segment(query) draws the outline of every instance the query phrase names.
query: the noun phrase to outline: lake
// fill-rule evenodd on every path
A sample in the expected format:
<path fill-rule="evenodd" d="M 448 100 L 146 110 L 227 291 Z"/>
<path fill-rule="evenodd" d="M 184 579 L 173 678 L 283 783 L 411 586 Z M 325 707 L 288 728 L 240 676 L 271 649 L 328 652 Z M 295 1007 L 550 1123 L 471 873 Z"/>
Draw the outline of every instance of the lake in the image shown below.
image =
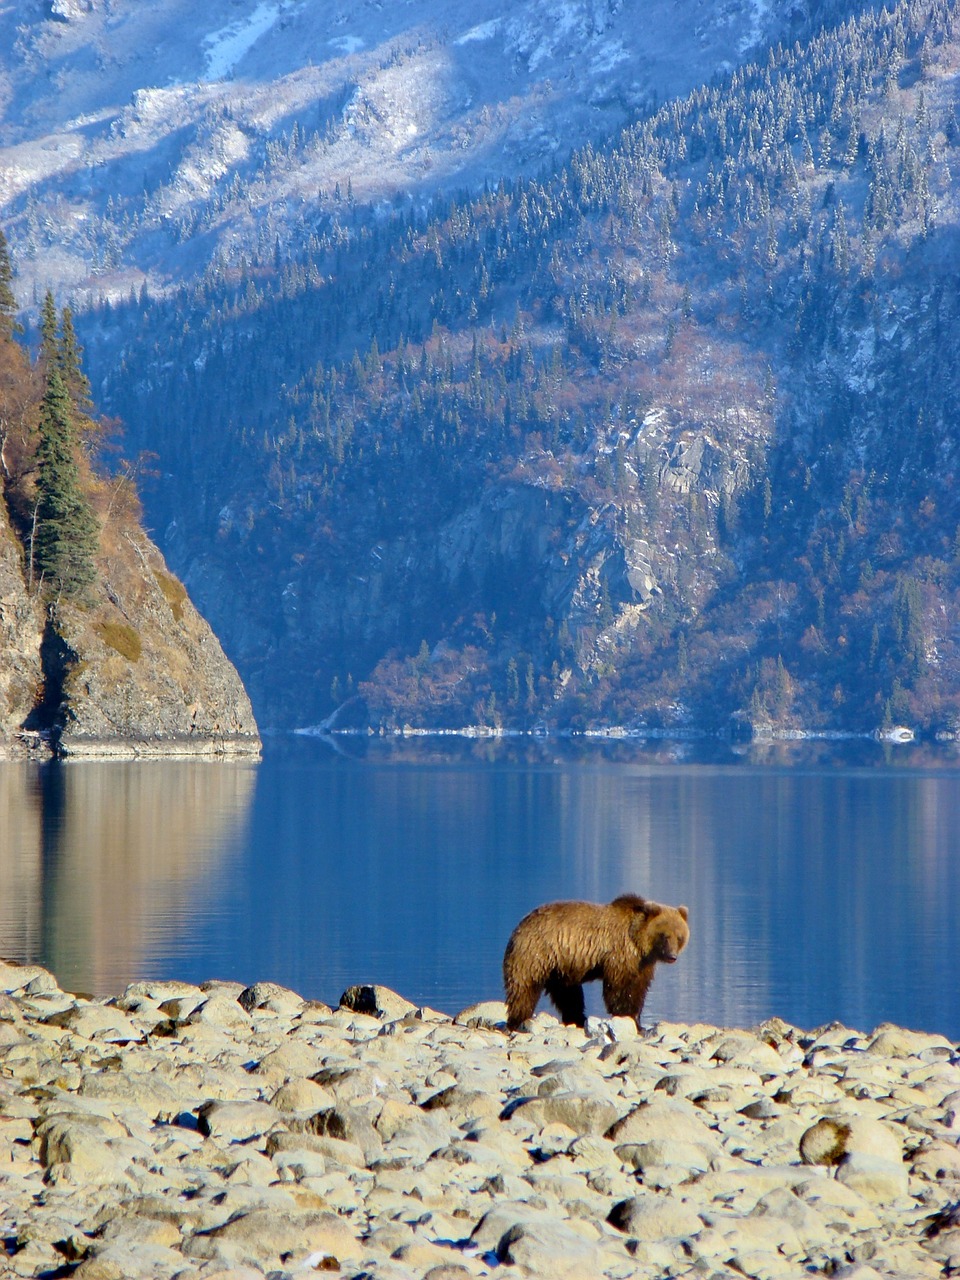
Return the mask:
<path fill-rule="evenodd" d="M 660 970 L 645 1017 L 749 1026 L 773 1014 L 808 1028 L 836 1019 L 863 1031 L 887 1020 L 960 1038 L 960 857 L 960 775 L 955 756 L 865 744 L 846 749 L 824 744 L 741 749 L 720 745 L 340 738 L 336 743 L 293 737 L 268 739 L 263 762 L 8 763 L 0 765 L 0 956 L 46 963 L 68 990 L 112 995 L 137 978 L 272 980 L 331 1003 L 353 982 L 381 982 L 414 1001 L 451 1013 L 476 1000 L 501 997 L 500 960 L 512 926 L 534 905 L 559 898 L 606 900 L 626 890 L 690 908 L 691 943 L 676 966 Z M 593 983 L 587 1010 L 600 1013 L 599 986 Z"/>

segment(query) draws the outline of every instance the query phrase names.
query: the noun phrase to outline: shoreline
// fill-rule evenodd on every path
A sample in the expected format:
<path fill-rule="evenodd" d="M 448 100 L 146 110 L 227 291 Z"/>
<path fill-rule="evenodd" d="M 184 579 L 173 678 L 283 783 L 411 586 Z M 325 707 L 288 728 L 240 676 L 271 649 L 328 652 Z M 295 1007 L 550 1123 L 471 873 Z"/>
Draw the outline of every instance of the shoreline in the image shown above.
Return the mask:
<path fill-rule="evenodd" d="M 586 739 L 620 741 L 734 742 L 742 744 L 777 742 L 872 742 L 880 744 L 905 745 L 926 741 L 941 743 L 956 741 L 958 735 L 946 731 L 924 734 L 903 725 L 869 731 L 752 726 L 749 732 L 739 736 L 726 730 L 711 730 L 692 727 L 642 727 L 608 726 L 583 729 L 569 729 L 538 726 L 527 729 L 481 725 L 468 725 L 452 728 L 403 725 L 395 727 L 335 727 L 324 721 L 317 725 L 293 729 L 292 734 L 310 737 L 396 737 L 405 738 L 428 737 L 451 737 L 471 739 Z"/>
<path fill-rule="evenodd" d="M 218 735 L 206 734 L 103 738 L 99 737 L 72 736 L 56 739 L 45 733 L 22 731 L 12 739 L 0 741 L 0 762 L 30 760 L 86 761 L 183 760 L 256 760 L 262 757 L 262 742 L 259 736 L 234 734 Z"/>
<path fill-rule="evenodd" d="M 348 989 L 336 1010 L 271 983 L 142 981 L 107 1000 L 65 994 L 47 969 L 0 963 L 0 1258 L 10 1276 L 75 1275 L 78 1280 L 189 1280 L 193 1277 L 290 1280 L 322 1271 L 354 1280 L 465 1280 L 471 1276 L 605 1278 L 691 1276 L 792 1280 L 811 1275 L 932 1278 L 960 1269 L 960 1055 L 954 1041 L 885 1024 L 866 1034 L 834 1023 L 808 1032 L 773 1019 L 752 1030 L 660 1022 L 639 1033 L 629 1019 L 589 1019 L 585 1030 L 563 1026 L 545 1012 L 508 1037 L 499 1001 L 476 1005 L 451 1018 L 373 984 Z"/>

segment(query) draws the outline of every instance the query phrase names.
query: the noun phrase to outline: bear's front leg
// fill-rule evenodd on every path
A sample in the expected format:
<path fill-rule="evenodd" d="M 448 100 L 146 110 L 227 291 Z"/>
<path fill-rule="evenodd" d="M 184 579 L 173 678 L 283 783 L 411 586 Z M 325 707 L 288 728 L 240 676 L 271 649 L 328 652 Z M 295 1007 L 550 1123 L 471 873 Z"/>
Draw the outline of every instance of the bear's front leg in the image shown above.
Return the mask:
<path fill-rule="evenodd" d="M 635 1020 L 638 1030 L 641 1030 L 641 1016 L 647 992 L 653 977 L 653 970 L 651 965 L 648 972 L 646 966 L 637 973 L 626 977 L 619 973 L 614 979 L 604 975 L 603 986 L 603 1000 L 608 1013 L 613 1017 L 620 1016 L 631 1017 Z"/>
<path fill-rule="evenodd" d="M 569 982 L 555 976 L 547 982 L 546 989 L 548 995 L 556 1007 L 562 1023 L 583 1027 L 585 1023 L 585 1002 L 582 984 Z"/>

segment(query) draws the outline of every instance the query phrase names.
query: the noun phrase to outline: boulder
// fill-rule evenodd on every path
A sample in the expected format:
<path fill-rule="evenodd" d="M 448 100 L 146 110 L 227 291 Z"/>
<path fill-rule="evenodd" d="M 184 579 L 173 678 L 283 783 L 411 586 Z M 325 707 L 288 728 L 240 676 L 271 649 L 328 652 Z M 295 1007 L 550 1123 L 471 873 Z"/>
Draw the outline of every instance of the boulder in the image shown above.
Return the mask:
<path fill-rule="evenodd" d="M 387 1022 L 415 1012 L 418 1007 L 387 987 L 375 984 L 362 984 L 349 987 L 340 997 L 339 1007 L 357 1013 L 371 1015 Z"/>
<path fill-rule="evenodd" d="M 871 1204 L 884 1204 L 905 1197 L 909 1191 L 908 1171 L 902 1162 L 886 1159 L 881 1156 L 859 1151 L 853 1151 L 844 1156 L 838 1167 L 836 1175 L 837 1181 L 851 1188 Z"/>
<path fill-rule="evenodd" d="M 806 1164 L 836 1166 L 848 1155 L 854 1152 L 881 1158 L 893 1162 L 900 1162 L 902 1157 L 902 1142 L 891 1126 L 864 1116 L 852 1115 L 824 1117 L 802 1134 L 799 1146 L 801 1160 Z"/>
<path fill-rule="evenodd" d="M 503 1118 L 530 1125 L 539 1131 L 551 1124 L 563 1124 L 578 1135 L 607 1133 L 619 1118 L 620 1108 L 603 1096 L 583 1094 L 564 1091 L 543 1097 L 522 1098 L 510 1104 L 504 1109 Z"/>
<path fill-rule="evenodd" d="M 691 1204 L 667 1195 L 650 1193 L 619 1201 L 608 1214 L 607 1221 L 618 1230 L 643 1242 L 686 1239 L 702 1231 L 703 1223 Z"/>

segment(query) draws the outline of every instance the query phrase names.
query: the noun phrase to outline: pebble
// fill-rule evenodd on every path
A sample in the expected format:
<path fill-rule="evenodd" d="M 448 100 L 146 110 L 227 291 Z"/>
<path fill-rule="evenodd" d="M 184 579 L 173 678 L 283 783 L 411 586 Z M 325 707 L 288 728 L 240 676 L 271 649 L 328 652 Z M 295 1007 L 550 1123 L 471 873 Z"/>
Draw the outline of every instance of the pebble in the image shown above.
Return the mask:
<path fill-rule="evenodd" d="M 615 1280 L 746 1276 L 774 1280 L 824 1275 L 891 1280 L 954 1274 L 960 1264 L 960 1053 L 946 1038 L 885 1025 L 865 1034 L 835 1023 L 808 1033 L 773 1018 L 755 1031 L 664 1023 L 640 1031 L 627 1019 L 590 1019 L 585 1029 L 565 1027 L 543 1012 L 509 1036 L 502 1003 L 484 1001 L 452 1019 L 374 984 L 351 987 L 336 1010 L 269 982 L 137 982 L 112 1001 L 66 994 L 44 968 L 0 963 L 0 1274 L 27 1279 L 71 1273 L 79 1280 L 290 1280 L 323 1273 L 349 1280 L 468 1280 L 479 1277 Z"/>

